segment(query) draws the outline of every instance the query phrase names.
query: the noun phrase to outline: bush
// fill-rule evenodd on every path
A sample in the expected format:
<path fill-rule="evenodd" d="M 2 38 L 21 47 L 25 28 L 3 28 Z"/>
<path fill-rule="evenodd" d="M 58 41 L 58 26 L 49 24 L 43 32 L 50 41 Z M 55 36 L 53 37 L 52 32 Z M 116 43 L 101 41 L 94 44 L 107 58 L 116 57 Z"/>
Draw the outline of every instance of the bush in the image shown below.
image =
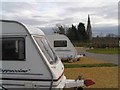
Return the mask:
<path fill-rule="evenodd" d="M 92 43 L 82 42 L 72 42 L 75 47 L 93 47 Z"/>

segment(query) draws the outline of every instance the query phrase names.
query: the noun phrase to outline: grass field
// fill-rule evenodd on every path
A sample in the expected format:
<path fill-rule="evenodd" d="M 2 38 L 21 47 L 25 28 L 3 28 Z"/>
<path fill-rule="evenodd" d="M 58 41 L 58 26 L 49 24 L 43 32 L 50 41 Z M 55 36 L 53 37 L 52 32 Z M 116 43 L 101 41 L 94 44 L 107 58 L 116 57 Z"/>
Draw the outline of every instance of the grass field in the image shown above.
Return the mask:
<path fill-rule="evenodd" d="M 64 63 L 64 65 L 67 65 L 73 67 L 71 68 L 65 66 L 66 68 L 65 67 L 65 72 L 64 72 L 66 77 L 70 79 L 74 79 L 78 76 L 83 76 L 81 77 L 91 79 L 95 81 L 95 84 L 89 87 L 85 87 L 88 88 L 118 88 L 118 67 L 113 65 L 112 66 L 112 67 L 107 66 L 104 64 L 107 64 L 107 62 L 101 61 L 99 61 L 95 59 L 84 57 L 79 60 L 81 61 L 70 63 Z M 95 64 L 99 65 L 105 65 L 105 67 L 104 66 L 98 67 L 99 66 L 95 67 L 97 66 L 93 67 L 79 67 L 80 64 L 81 65 L 97 65 Z M 76 66 L 77 64 L 78 66 Z"/>
<path fill-rule="evenodd" d="M 64 62 L 65 69 L 66 68 L 82 68 L 87 67 L 85 68 L 92 67 L 109 67 L 118 66 L 116 64 L 108 63 L 104 61 L 97 60 L 89 57 L 90 58 L 86 57 L 82 57 L 80 60 L 80 61 L 70 63 L 66 62 Z"/>
<path fill-rule="evenodd" d="M 93 49 L 87 50 L 87 52 L 100 54 L 120 54 L 120 49 L 116 48 L 96 48 L 98 49 Z"/>
<path fill-rule="evenodd" d="M 106 63 L 102 64 L 81 64 L 83 65 L 75 64 L 64 64 L 65 68 L 84 68 L 97 67 L 112 67 L 117 66 L 119 65 L 109 63 Z"/>
<path fill-rule="evenodd" d="M 80 61 L 70 63 L 66 62 L 62 62 L 65 64 L 81 64 L 79 65 L 84 64 L 100 64 L 107 63 L 107 62 L 100 60 L 98 60 L 94 58 L 94 59 L 90 57 L 84 57 L 80 58 Z"/>
<path fill-rule="evenodd" d="M 96 82 L 95 83 L 95 84 L 89 87 L 86 88 L 118 88 L 118 68 L 116 67 L 96 67 L 94 68 L 65 68 L 65 76 L 70 79 L 74 79 L 78 76 L 82 76 L 84 78 L 91 79 Z"/>

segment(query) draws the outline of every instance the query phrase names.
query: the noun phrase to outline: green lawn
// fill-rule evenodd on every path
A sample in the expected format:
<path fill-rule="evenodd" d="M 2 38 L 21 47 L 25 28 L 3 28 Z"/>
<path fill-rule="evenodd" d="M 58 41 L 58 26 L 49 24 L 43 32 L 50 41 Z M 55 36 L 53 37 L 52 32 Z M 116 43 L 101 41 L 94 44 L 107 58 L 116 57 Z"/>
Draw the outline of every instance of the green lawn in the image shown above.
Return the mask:
<path fill-rule="evenodd" d="M 77 64 L 64 64 L 65 68 L 80 68 L 85 67 L 83 68 L 87 67 L 85 68 L 96 67 L 111 67 L 118 66 L 116 64 L 108 63 L 105 63 L 101 64 L 81 64 L 83 65 Z"/>
<path fill-rule="evenodd" d="M 120 48 L 95 48 L 97 49 L 92 49 L 86 51 L 92 53 L 105 54 L 120 54 Z"/>

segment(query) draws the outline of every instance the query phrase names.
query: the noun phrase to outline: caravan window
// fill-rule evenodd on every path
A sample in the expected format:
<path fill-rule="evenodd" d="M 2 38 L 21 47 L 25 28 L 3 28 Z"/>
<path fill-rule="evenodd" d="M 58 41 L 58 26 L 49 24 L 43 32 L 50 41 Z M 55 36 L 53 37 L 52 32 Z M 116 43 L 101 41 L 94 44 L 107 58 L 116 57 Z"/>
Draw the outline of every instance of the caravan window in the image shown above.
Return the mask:
<path fill-rule="evenodd" d="M 0 41 L 2 41 L 2 60 L 24 60 L 25 58 L 25 39 L 22 37 L 3 37 Z"/>
<path fill-rule="evenodd" d="M 65 40 L 61 40 L 57 41 L 54 41 L 54 47 L 67 47 L 67 41 Z"/>
<path fill-rule="evenodd" d="M 51 47 L 50 46 L 46 39 L 42 37 L 35 37 L 35 39 L 37 42 L 40 48 L 50 63 L 51 64 L 52 64 L 56 63 L 58 59 L 55 53 Z"/>

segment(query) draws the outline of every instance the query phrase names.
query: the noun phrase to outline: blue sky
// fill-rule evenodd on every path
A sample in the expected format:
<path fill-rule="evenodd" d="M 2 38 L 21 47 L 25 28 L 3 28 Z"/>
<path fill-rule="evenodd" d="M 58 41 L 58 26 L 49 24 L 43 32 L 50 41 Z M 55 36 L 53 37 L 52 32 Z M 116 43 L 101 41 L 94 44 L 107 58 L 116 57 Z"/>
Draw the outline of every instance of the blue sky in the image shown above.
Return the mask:
<path fill-rule="evenodd" d="M 65 0 L 26 0 L 2 0 L 2 2 L 0 4 L 0 8 L 1 8 L 0 12 L 0 16 L 2 16 L 2 19 L 10 19 L 19 21 L 24 23 L 30 25 L 38 27 L 44 27 L 48 28 L 50 27 L 54 27 L 58 24 L 69 26 L 73 25 L 72 24 L 76 25 L 80 22 L 83 22 L 85 25 L 86 27 L 87 23 L 87 18 L 89 13 L 91 20 L 93 35 L 94 36 L 98 35 L 102 33 L 103 33 L 103 35 L 110 33 L 118 34 L 118 0 L 111 0 L 107 1 L 103 0 Z M 47 29 L 48 32 L 52 32 L 50 31 Z"/>

